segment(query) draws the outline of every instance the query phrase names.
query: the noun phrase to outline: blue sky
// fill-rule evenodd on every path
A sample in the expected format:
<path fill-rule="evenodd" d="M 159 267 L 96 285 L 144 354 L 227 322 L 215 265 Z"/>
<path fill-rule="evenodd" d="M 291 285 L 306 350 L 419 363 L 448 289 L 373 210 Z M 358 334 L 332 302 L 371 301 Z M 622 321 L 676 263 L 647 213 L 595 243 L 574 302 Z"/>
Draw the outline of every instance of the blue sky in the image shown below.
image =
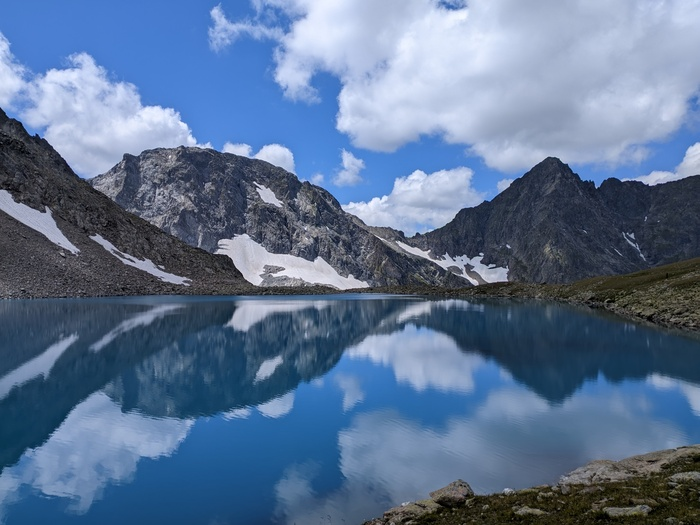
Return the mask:
<path fill-rule="evenodd" d="M 548 155 L 558 156 L 584 178 L 598 183 L 610 176 L 657 182 L 700 173 L 700 60 L 700 0 L 622 0 L 618 2 L 558 0 L 440 0 L 267 0 L 110 2 L 36 0 L 4 4 L 0 21 L 0 107 L 51 142 L 79 174 L 89 177 L 107 170 L 126 153 L 160 146 L 201 145 L 263 158 L 294 171 L 301 178 L 319 183 L 368 223 L 396 226 L 409 232 L 441 226 L 459 209 L 494 197 L 502 187 Z"/>

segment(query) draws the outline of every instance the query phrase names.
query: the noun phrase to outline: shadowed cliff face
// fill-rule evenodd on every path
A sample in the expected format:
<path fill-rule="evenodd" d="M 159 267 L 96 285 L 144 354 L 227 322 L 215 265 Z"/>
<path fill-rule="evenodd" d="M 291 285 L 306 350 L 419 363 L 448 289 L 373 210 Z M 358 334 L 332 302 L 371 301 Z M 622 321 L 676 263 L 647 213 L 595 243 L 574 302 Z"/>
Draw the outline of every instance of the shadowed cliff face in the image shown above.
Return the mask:
<path fill-rule="evenodd" d="M 426 378 L 427 373 L 439 383 L 453 377 L 461 361 L 493 360 L 527 388 L 554 405 L 563 402 L 589 380 L 602 375 L 612 381 L 658 376 L 683 380 L 689 384 L 700 384 L 700 357 L 695 340 L 675 340 L 673 353 L 667 347 L 664 333 L 586 313 L 566 306 L 528 302 L 429 300 L 417 298 L 349 298 L 316 297 L 312 299 L 213 300 L 152 298 L 114 300 L 6 302 L 0 309 L 0 381 L 0 465 L 13 465 L 25 450 L 42 444 L 78 403 L 102 389 L 124 410 L 154 417 L 188 419 L 262 406 L 291 394 L 299 384 L 325 376 L 336 365 L 346 350 L 361 347 L 382 363 L 390 364 L 399 356 L 404 377 Z M 435 333 L 452 341 L 461 349 L 443 359 L 422 360 L 425 353 L 412 353 L 401 344 L 411 331 Z"/>
<path fill-rule="evenodd" d="M 269 254 L 288 255 L 311 262 L 320 257 L 344 278 L 349 276 L 373 286 L 405 284 L 448 285 L 452 283 L 467 284 L 427 261 L 407 254 L 371 233 L 360 220 L 344 212 L 334 197 L 322 188 L 300 181 L 296 176 L 266 162 L 211 150 L 182 148 L 148 150 L 137 156 L 125 155 L 122 161 L 109 171 L 91 180 L 91 184 L 127 210 L 136 214 L 191 245 L 213 252 L 217 251 L 220 242 L 246 234 L 251 242 L 264 248 Z M 304 282 L 267 271 L 263 284 L 273 286 L 300 285 Z M 271 261 L 270 266 L 285 266 Z"/>
<path fill-rule="evenodd" d="M 483 263 L 509 268 L 508 278 L 512 281 L 563 283 L 595 276 L 621 274 L 700 255 L 700 201 L 695 197 L 700 189 L 700 177 L 692 177 L 679 181 L 651 187 L 637 182 L 623 182 L 609 178 L 597 190 L 592 182 L 584 182 L 558 159 L 548 158 L 528 172 L 495 198 L 474 208 L 463 209 L 446 226 L 408 240 L 409 244 L 430 252 L 433 257 L 448 254 L 453 257 L 464 255 L 471 257 L 484 254 Z"/>

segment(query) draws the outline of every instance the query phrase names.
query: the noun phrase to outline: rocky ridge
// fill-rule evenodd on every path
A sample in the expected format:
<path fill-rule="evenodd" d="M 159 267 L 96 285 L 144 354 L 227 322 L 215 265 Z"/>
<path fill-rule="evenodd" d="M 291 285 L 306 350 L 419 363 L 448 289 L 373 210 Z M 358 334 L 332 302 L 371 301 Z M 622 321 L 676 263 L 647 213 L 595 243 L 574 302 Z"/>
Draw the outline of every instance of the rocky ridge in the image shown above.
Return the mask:
<path fill-rule="evenodd" d="M 0 298 L 157 294 L 190 294 L 243 293 L 251 288 L 228 258 L 210 254 L 203 250 L 193 248 L 122 209 L 75 174 L 49 143 L 37 136 L 30 136 L 19 122 L 10 118 L 0 109 Z"/>
<path fill-rule="evenodd" d="M 543 283 L 567 283 L 596 276 L 622 274 L 700 256 L 700 201 L 696 197 L 700 191 L 700 175 L 656 186 L 648 186 L 639 182 L 608 179 L 598 188 L 591 182 L 582 181 L 567 165 L 555 158 L 549 158 L 534 167 L 491 201 L 461 210 L 451 222 L 441 228 L 403 240 L 403 244 L 422 251 L 433 260 L 444 265 L 449 259 L 507 269 L 508 281 Z M 452 271 L 464 273 L 460 265 Z"/>
<path fill-rule="evenodd" d="M 262 286 L 286 286 L 313 283 L 330 285 L 340 289 L 407 284 L 421 284 L 445 286 L 466 284 L 450 273 L 426 260 L 404 252 L 394 244 L 380 238 L 358 219 L 344 212 L 335 198 L 324 189 L 299 180 L 295 175 L 263 161 L 207 149 L 181 148 L 147 150 L 138 156 L 125 155 L 122 161 L 106 173 L 91 180 L 92 185 L 124 208 L 193 246 L 212 252 L 228 253 L 250 282 Z"/>

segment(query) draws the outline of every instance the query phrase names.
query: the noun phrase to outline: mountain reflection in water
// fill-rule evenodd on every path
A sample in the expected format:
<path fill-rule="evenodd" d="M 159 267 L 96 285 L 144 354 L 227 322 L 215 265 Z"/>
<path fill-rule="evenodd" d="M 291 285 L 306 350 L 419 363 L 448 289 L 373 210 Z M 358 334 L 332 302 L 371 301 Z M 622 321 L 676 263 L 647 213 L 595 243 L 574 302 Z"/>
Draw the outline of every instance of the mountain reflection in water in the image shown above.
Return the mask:
<path fill-rule="evenodd" d="M 109 523 L 163 521 L 179 523 L 286 523 L 359 522 L 403 501 L 424 497 L 428 492 L 461 476 L 480 493 L 555 481 L 561 474 L 593 458 L 613 458 L 700 441 L 700 341 L 579 309 L 539 302 L 434 300 L 412 297 L 331 296 L 294 298 L 142 298 L 0 302 L 0 523 L 63 522 Z"/>

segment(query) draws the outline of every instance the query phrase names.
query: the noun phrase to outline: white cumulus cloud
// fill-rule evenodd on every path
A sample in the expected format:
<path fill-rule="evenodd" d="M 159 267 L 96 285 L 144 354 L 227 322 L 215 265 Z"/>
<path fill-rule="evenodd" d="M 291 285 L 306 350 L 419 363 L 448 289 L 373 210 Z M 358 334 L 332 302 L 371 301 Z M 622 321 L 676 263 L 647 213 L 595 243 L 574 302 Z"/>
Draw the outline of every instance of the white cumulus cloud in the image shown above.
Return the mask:
<path fill-rule="evenodd" d="M 502 192 L 509 187 L 514 181 L 514 179 L 505 178 L 497 182 L 497 189 L 499 193 Z"/>
<path fill-rule="evenodd" d="M 218 7 L 213 29 L 229 27 L 223 22 L 242 27 L 224 32 L 233 36 L 218 40 L 222 48 L 242 34 L 275 39 L 275 80 L 290 99 L 313 101 L 320 97 L 312 82 L 318 73 L 329 73 L 339 79 L 337 129 L 351 137 L 355 146 L 380 151 L 392 151 L 425 135 L 440 135 L 449 143 L 462 144 L 496 169 L 518 172 L 553 154 L 573 163 L 636 163 L 647 154 L 646 144 L 668 137 L 685 123 L 700 86 L 700 65 L 694 50 L 700 49 L 700 0 L 632 0 L 575 2 L 571 0 L 481 0 L 440 2 L 435 0 L 253 0 L 258 16 L 254 21 L 230 22 Z"/>
<path fill-rule="evenodd" d="M 157 106 L 143 106 L 137 87 L 132 84 L 111 79 L 107 71 L 96 63 L 93 57 L 84 52 L 68 56 L 66 68 L 51 69 L 41 75 L 32 73 L 14 59 L 8 41 L 0 32 L 0 105 L 13 108 L 28 125 L 43 132 L 43 136 L 66 160 L 77 173 L 84 176 L 93 176 L 108 170 L 121 159 L 124 153 L 138 154 L 147 149 L 159 147 L 192 146 L 211 147 L 207 145 L 199 145 L 188 126 L 174 109 Z"/>
<path fill-rule="evenodd" d="M 337 186 L 351 186 L 359 184 L 362 180 L 360 173 L 365 167 L 365 164 L 363 160 L 356 157 L 350 152 L 344 149 L 343 149 L 341 154 L 342 160 L 342 167 L 334 178 L 333 183 Z"/>
<path fill-rule="evenodd" d="M 231 153 L 242 156 L 263 160 L 282 168 L 291 173 L 295 173 L 295 166 L 294 155 L 290 149 L 279 144 L 269 144 L 262 147 L 257 153 L 253 154 L 253 149 L 250 145 L 243 143 L 233 143 L 227 142 L 223 147 L 222 151 L 226 153 Z"/>
<path fill-rule="evenodd" d="M 371 226 L 388 226 L 401 230 L 410 235 L 416 232 L 442 226 L 451 220 L 460 209 L 477 205 L 484 200 L 484 195 L 471 186 L 473 171 L 464 166 L 449 170 L 443 170 L 430 174 L 417 170 L 408 176 L 395 179 L 391 194 L 373 198 L 368 202 L 353 202 L 343 205 L 344 210 L 357 216 Z"/>
<path fill-rule="evenodd" d="M 234 42 L 241 36 L 248 36 L 257 40 L 268 39 L 273 39 L 277 40 L 281 38 L 284 33 L 273 27 L 269 27 L 256 23 L 248 21 L 232 22 L 227 19 L 220 4 L 211 9 L 210 14 L 213 24 L 208 31 L 210 49 L 217 51 L 222 50 Z"/>
<path fill-rule="evenodd" d="M 24 77 L 26 72 L 23 66 L 17 63 L 11 52 L 9 41 L 0 32 L 0 106 L 6 107 L 11 106 L 15 98 L 25 86 L 25 82 Z"/>
<path fill-rule="evenodd" d="M 44 136 L 61 154 L 76 172 L 85 176 L 92 176 L 106 171 L 119 161 L 125 152 L 137 154 L 146 149 L 158 147 L 194 146 L 198 143 L 176 110 L 159 106 L 143 106 L 137 89 L 133 84 L 112 81 L 104 68 L 100 67 L 91 56 L 85 53 L 69 56 L 69 67 L 62 69 L 52 69 L 42 75 L 36 76 L 27 87 L 28 105 L 21 110 L 22 117 L 31 127 L 44 129 Z"/>
<path fill-rule="evenodd" d="M 654 185 L 678 180 L 695 175 L 700 175 L 700 142 L 698 142 L 688 148 L 682 161 L 673 172 L 665 171 L 654 171 L 648 175 L 642 176 L 631 180 L 637 180 L 649 185 Z"/>

